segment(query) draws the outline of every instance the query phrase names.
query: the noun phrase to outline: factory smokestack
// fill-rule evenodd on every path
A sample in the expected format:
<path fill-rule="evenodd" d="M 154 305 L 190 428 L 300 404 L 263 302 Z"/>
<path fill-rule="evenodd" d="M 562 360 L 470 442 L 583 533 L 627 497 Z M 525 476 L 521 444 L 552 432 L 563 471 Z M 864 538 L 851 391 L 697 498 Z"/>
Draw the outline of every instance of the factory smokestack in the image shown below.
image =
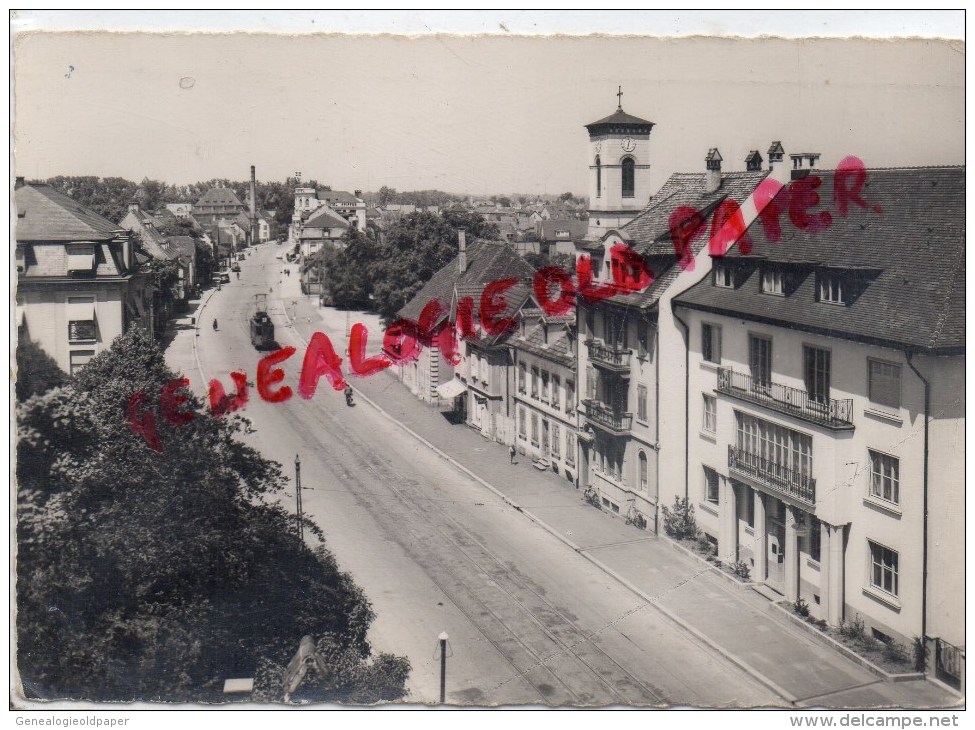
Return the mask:
<path fill-rule="evenodd" d="M 249 202 L 251 238 L 251 245 L 255 245 L 258 243 L 259 233 L 256 202 L 256 174 L 255 165 L 250 166 L 250 189 Z"/>

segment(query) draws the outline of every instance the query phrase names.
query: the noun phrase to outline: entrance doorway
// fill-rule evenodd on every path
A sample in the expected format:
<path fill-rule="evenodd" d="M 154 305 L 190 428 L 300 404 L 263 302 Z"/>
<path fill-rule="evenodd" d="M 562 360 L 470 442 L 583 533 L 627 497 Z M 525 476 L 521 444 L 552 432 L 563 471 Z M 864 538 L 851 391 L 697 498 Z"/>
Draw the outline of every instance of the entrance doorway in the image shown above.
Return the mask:
<path fill-rule="evenodd" d="M 786 542 L 785 519 L 785 504 L 779 500 L 772 497 L 767 497 L 767 576 L 766 583 L 776 591 L 784 594 L 784 575 Z"/>

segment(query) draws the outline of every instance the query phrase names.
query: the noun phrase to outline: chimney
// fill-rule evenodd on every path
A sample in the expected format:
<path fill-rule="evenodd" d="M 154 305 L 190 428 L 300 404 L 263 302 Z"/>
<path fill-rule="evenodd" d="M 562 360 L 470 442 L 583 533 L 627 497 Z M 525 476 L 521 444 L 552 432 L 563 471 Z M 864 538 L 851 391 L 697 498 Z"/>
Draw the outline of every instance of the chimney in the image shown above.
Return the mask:
<path fill-rule="evenodd" d="M 781 141 L 774 141 L 770 146 L 768 151 L 769 161 L 769 171 L 773 170 L 775 164 L 783 162 L 784 156 L 784 150 Z"/>
<path fill-rule="evenodd" d="M 763 159 L 758 150 L 752 150 L 745 159 L 746 167 L 746 171 L 751 172 L 761 171 Z"/>
<path fill-rule="evenodd" d="M 466 230 L 462 228 L 458 230 L 458 239 L 459 249 L 458 264 L 459 274 L 464 274 L 467 270 Z"/>
<path fill-rule="evenodd" d="M 24 176 L 17 176 L 15 179 L 15 189 L 19 189 L 25 185 L 25 180 Z"/>
<path fill-rule="evenodd" d="M 721 166 L 722 158 L 717 148 L 711 148 L 706 157 L 705 194 L 710 194 L 715 192 L 721 187 Z"/>
<path fill-rule="evenodd" d="M 790 177 L 794 180 L 802 178 L 808 175 L 815 166 L 820 156 L 820 153 L 797 153 L 795 154 L 789 154 L 793 164 Z"/>
<path fill-rule="evenodd" d="M 253 164 L 250 168 L 251 179 L 250 180 L 250 198 L 249 202 L 250 210 L 251 245 L 256 245 L 259 237 L 259 231 L 257 219 L 256 204 L 256 172 L 255 167 Z"/>

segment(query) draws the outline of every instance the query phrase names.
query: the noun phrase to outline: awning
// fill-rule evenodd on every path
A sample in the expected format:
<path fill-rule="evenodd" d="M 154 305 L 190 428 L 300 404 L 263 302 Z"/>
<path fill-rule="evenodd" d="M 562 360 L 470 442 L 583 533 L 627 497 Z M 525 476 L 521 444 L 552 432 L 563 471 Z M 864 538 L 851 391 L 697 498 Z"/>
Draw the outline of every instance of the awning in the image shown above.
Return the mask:
<path fill-rule="evenodd" d="M 445 398 L 454 398 L 466 391 L 466 385 L 458 379 L 454 378 L 438 386 L 437 391 L 438 395 Z"/>
<path fill-rule="evenodd" d="M 68 253 L 67 272 L 80 271 L 90 272 L 94 267 L 94 253 L 87 253 L 83 254 L 73 253 Z"/>
<path fill-rule="evenodd" d="M 95 305 L 94 298 L 80 297 L 70 297 L 68 303 L 68 320 L 90 321 L 95 319 Z"/>

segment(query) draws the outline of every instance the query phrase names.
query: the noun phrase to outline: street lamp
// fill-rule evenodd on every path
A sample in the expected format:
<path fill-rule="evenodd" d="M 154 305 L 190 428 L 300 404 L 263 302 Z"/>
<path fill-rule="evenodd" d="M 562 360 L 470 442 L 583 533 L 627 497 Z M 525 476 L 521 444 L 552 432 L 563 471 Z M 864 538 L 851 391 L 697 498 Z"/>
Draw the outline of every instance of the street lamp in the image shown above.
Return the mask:
<path fill-rule="evenodd" d="M 299 540 L 303 541 L 302 506 L 301 491 L 300 468 L 301 464 L 299 455 L 296 454 L 295 461 L 295 474 L 296 508 L 297 521 Z"/>

